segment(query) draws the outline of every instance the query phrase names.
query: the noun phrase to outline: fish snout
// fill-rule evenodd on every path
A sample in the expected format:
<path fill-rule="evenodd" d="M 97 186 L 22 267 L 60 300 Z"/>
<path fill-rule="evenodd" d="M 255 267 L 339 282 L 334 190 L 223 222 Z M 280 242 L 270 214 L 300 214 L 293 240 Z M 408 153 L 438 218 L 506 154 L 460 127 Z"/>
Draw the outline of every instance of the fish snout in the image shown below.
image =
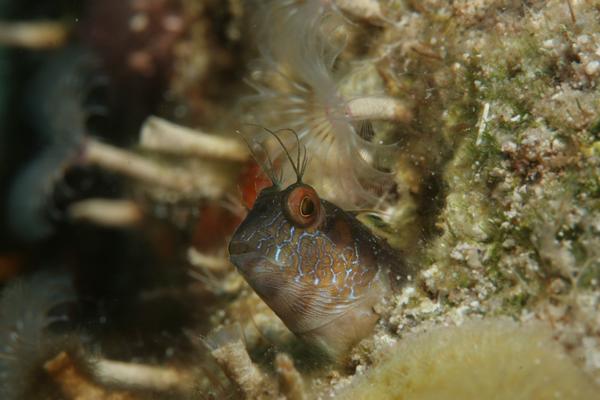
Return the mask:
<path fill-rule="evenodd" d="M 229 245 L 229 256 L 236 256 L 249 253 L 256 251 L 255 247 L 247 241 L 241 240 L 232 240 Z"/>

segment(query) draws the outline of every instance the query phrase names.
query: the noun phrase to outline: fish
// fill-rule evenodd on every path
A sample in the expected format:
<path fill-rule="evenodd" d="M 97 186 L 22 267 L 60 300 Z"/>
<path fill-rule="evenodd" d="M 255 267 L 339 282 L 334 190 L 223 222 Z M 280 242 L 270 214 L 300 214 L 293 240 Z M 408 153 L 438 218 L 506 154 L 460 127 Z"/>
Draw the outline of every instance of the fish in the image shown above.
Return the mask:
<path fill-rule="evenodd" d="M 302 158 L 300 144 L 295 162 L 276 133 L 268 131 L 275 137 L 286 153 L 296 175 L 296 182 L 283 189 L 276 176 L 266 168 L 273 184 L 260 192 L 252 208 L 234 233 L 229 244 L 229 259 L 256 293 L 296 336 L 319 347 L 334 359 L 338 359 L 348 352 L 351 347 L 371 333 L 379 317 L 373 308 L 396 287 L 411 279 L 411 272 L 400 253 L 394 250 L 383 240 L 375 236 L 351 213 L 320 197 L 314 188 L 301 180 L 307 165 L 306 147 Z"/>

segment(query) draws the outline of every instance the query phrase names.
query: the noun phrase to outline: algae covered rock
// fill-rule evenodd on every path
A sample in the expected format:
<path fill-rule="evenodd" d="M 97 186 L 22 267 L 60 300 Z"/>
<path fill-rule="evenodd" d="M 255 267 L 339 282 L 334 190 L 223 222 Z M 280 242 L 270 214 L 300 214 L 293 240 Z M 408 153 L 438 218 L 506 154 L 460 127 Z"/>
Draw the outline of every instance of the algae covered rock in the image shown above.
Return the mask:
<path fill-rule="evenodd" d="M 397 298 L 391 321 L 396 333 L 405 334 L 422 322 L 457 322 L 456 314 L 510 315 L 524 321 L 533 315 L 552 324 L 553 331 L 578 364 L 596 379 L 600 379 L 600 365 L 597 361 L 600 348 L 599 331 L 598 243 L 600 231 L 596 228 L 599 214 L 598 124 L 600 120 L 599 74 L 596 65 L 600 58 L 599 11 L 593 1 L 556 1 L 523 3 L 502 1 L 460 2 L 427 1 L 418 3 L 397 1 L 392 8 L 402 23 L 390 28 L 379 38 L 375 52 L 381 55 L 378 68 L 386 78 L 387 89 L 410 94 L 415 105 L 415 119 L 405 134 L 405 150 L 419 167 L 421 195 L 416 191 L 418 223 L 400 227 L 423 237 L 416 261 L 421 267 L 421 274 L 412 303 L 402 304 L 402 295 Z M 436 313 L 421 312 L 427 302 L 436 305 Z M 439 188 L 434 200 L 426 189 L 432 183 Z M 418 318 L 406 318 L 407 311 Z M 406 195 L 398 203 L 407 203 Z"/>

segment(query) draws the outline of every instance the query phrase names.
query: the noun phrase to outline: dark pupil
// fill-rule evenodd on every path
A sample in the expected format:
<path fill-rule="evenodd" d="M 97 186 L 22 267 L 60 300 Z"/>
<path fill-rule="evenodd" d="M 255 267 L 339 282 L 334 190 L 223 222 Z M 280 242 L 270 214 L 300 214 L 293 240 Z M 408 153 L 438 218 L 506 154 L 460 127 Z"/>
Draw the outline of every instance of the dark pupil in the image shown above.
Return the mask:
<path fill-rule="evenodd" d="M 300 211 L 302 216 L 305 217 L 312 215 L 314 211 L 315 207 L 314 203 L 310 198 L 306 197 L 305 196 L 302 200 L 300 207 Z"/>

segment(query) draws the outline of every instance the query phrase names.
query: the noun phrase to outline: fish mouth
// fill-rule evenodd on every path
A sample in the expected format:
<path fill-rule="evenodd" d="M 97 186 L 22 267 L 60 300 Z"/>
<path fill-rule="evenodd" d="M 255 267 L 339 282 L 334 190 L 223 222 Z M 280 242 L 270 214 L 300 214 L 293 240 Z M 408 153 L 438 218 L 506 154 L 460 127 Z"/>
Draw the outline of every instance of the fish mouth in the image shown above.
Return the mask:
<path fill-rule="evenodd" d="M 231 241 L 229 245 L 229 251 L 230 257 L 236 257 L 246 255 L 257 252 L 256 248 L 245 241 Z"/>
<path fill-rule="evenodd" d="M 243 272 L 248 270 L 262 261 L 263 263 L 265 257 L 253 246 L 247 242 L 241 241 L 232 241 L 229 245 L 229 256 L 230 260 L 237 268 L 239 270 Z"/>
<path fill-rule="evenodd" d="M 235 254 L 230 254 L 230 261 L 240 270 L 244 270 L 248 269 L 251 265 L 255 265 L 260 261 L 264 261 L 264 258 L 265 257 L 254 251 L 250 252 Z"/>
<path fill-rule="evenodd" d="M 231 241 L 229 247 L 229 256 L 230 260 L 237 268 L 241 272 L 245 275 L 249 273 L 270 273 L 276 270 L 281 270 L 285 266 L 270 257 L 263 254 L 252 245 L 247 242 L 237 241 Z"/>

